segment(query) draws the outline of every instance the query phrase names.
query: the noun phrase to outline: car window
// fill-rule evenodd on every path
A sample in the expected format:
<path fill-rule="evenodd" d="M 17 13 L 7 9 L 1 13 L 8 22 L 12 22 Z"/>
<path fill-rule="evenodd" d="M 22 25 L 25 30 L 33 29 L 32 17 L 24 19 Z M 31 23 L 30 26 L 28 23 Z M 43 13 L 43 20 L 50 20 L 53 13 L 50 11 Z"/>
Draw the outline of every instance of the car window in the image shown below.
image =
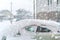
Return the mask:
<path fill-rule="evenodd" d="M 31 32 L 51 32 L 51 30 L 50 29 L 38 26 L 29 26 L 25 27 L 25 30 Z"/>
<path fill-rule="evenodd" d="M 32 32 L 35 32 L 36 30 L 36 26 L 28 26 L 24 28 L 26 29 L 25 30 Z"/>
<path fill-rule="evenodd" d="M 38 26 L 36 30 L 36 32 L 51 32 L 51 30 L 50 29 Z"/>

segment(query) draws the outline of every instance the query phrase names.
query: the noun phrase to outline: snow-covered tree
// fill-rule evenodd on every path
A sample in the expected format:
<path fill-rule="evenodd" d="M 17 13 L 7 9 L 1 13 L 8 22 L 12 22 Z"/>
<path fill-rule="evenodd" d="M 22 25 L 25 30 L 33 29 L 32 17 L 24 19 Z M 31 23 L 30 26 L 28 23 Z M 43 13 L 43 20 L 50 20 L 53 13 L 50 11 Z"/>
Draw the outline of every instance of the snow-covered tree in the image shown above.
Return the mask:
<path fill-rule="evenodd" d="M 27 19 L 32 18 L 32 14 L 31 16 L 32 13 L 29 11 L 27 11 L 23 9 L 18 9 L 17 11 L 16 9 L 17 15 L 14 17 L 18 20 L 16 21 L 23 19 Z"/>

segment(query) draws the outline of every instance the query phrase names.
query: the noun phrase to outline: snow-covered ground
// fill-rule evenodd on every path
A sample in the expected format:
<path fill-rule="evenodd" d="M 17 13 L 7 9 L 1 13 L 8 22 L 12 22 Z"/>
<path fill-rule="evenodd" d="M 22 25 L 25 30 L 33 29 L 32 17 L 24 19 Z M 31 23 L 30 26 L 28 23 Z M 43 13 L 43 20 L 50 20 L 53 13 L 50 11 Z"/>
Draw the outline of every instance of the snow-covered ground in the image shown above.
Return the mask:
<path fill-rule="evenodd" d="M 45 20 L 33 19 L 25 19 L 17 22 L 13 22 L 12 24 L 8 21 L 6 21 L 0 22 L 0 40 L 1 40 L 3 36 L 6 36 L 7 38 L 7 40 L 30 40 L 28 39 L 33 40 L 32 38 L 34 34 L 35 36 L 35 33 L 33 32 L 29 32 L 24 29 L 24 27 L 32 25 L 36 25 L 39 26 L 37 25 L 41 26 L 44 25 L 48 27 L 45 27 L 53 31 L 54 32 L 56 32 L 60 29 L 58 29 L 60 25 L 60 23 L 54 22 L 55 21 Z M 21 36 L 16 36 L 16 34 L 19 30 L 21 34 Z"/>
<path fill-rule="evenodd" d="M 11 25 L 10 21 L 3 21 L 1 22 L 0 23 L 0 31 L 6 28 L 10 25 Z"/>

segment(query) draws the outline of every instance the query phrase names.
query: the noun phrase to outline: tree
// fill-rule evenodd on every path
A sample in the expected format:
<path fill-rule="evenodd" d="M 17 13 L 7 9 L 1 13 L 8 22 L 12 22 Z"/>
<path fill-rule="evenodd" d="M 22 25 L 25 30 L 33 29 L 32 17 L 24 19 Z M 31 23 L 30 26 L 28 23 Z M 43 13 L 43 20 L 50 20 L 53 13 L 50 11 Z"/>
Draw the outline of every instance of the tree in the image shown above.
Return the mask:
<path fill-rule="evenodd" d="M 27 11 L 23 9 L 18 9 L 17 11 L 16 9 L 17 15 L 15 17 L 17 20 L 18 21 L 22 19 L 32 18 L 31 14 L 30 16 L 31 12 L 29 11 Z"/>

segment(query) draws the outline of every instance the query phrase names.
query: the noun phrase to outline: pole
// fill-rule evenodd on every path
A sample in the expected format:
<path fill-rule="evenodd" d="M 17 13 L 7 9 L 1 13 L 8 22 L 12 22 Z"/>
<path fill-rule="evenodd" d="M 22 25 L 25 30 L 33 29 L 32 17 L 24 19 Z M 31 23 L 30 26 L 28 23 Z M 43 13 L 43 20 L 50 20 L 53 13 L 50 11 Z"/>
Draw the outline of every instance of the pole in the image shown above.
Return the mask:
<path fill-rule="evenodd" d="M 12 13 L 10 16 L 10 21 L 12 25 Z M 11 14 L 12 12 L 12 0 L 11 2 Z"/>
<path fill-rule="evenodd" d="M 35 0 L 33 0 L 33 17 L 35 20 Z"/>

